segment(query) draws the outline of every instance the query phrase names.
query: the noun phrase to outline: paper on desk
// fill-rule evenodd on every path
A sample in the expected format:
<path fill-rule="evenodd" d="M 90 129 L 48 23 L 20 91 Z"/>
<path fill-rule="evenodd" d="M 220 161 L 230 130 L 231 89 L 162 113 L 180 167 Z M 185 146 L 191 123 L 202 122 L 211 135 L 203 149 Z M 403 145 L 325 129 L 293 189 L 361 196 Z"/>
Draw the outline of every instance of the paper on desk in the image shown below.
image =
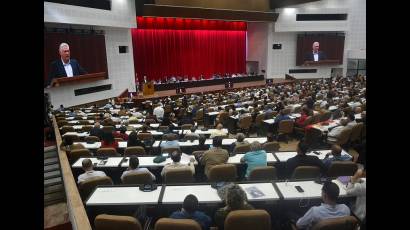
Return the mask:
<path fill-rule="evenodd" d="M 265 196 L 265 194 L 260 190 L 256 187 L 254 186 L 250 186 L 252 187 L 245 188 L 245 191 L 249 194 L 250 194 L 252 198 L 259 198 Z"/>

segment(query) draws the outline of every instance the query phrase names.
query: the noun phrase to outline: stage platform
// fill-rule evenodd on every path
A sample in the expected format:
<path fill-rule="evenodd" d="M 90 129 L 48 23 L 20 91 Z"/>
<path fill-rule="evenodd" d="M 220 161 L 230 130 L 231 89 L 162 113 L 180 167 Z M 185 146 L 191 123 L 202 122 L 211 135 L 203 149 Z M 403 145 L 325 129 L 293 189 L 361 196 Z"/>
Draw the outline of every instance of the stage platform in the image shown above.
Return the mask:
<path fill-rule="evenodd" d="M 143 96 L 142 92 L 138 93 L 138 97 L 134 97 L 134 99 L 139 100 L 155 99 L 158 98 L 166 97 L 170 96 L 170 97 L 179 95 L 199 93 L 210 93 L 210 92 L 226 90 L 228 91 L 234 89 L 239 89 L 253 87 L 262 87 L 266 86 L 266 81 L 264 80 L 260 80 L 258 81 L 235 83 L 233 88 L 229 89 L 225 89 L 225 84 L 220 84 L 208 86 L 204 86 L 198 87 L 187 88 L 185 93 L 183 93 L 177 94 L 175 89 L 171 90 L 158 91 L 156 92 L 152 95 Z M 273 85 L 278 84 L 287 84 L 295 82 L 293 80 L 279 79 L 272 79 L 272 83 Z"/>

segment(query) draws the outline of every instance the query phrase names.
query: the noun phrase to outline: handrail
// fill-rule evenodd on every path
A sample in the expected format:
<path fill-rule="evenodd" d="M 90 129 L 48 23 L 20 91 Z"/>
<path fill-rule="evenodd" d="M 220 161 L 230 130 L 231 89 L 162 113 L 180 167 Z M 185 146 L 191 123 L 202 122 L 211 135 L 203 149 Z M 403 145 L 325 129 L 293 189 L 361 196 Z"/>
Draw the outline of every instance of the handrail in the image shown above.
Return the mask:
<path fill-rule="evenodd" d="M 62 140 L 55 117 L 53 114 L 53 123 L 56 139 L 61 170 L 67 200 L 67 204 L 70 221 L 71 221 L 72 229 L 79 230 L 92 230 L 88 217 L 78 190 L 77 185 L 72 173 L 70 164 L 67 157 L 66 152 L 60 148 Z"/>

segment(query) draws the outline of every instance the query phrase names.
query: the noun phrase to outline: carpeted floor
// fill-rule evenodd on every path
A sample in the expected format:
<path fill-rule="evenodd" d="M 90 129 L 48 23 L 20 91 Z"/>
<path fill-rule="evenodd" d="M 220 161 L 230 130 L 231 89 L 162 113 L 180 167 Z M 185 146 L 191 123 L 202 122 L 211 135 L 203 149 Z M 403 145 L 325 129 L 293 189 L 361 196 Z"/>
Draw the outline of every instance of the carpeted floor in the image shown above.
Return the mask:
<path fill-rule="evenodd" d="M 64 225 L 70 222 L 66 203 L 59 203 L 57 204 L 51 205 L 44 208 L 44 229 L 59 229 L 61 228 L 56 228 L 57 226 Z M 71 225 L 70 224 L 70 228 L 67 229 L 71 229 Z M 61 229 L 65 229 L 67 228 L 63 228 Z"/>

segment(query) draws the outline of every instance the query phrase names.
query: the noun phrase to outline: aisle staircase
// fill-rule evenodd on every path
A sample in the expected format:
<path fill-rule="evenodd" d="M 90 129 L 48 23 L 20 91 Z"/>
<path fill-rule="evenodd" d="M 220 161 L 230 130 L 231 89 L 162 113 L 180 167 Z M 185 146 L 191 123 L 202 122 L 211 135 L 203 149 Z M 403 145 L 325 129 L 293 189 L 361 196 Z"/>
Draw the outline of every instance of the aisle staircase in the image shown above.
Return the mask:
<path fill-rule="evenodd" d="M 63 182 L 61 175 L 60 167 L 56 145 L 51 147 L 44 148 L 44 207 L 58 203 L 66 201 L 65 193 L 64 189 Z"/>

